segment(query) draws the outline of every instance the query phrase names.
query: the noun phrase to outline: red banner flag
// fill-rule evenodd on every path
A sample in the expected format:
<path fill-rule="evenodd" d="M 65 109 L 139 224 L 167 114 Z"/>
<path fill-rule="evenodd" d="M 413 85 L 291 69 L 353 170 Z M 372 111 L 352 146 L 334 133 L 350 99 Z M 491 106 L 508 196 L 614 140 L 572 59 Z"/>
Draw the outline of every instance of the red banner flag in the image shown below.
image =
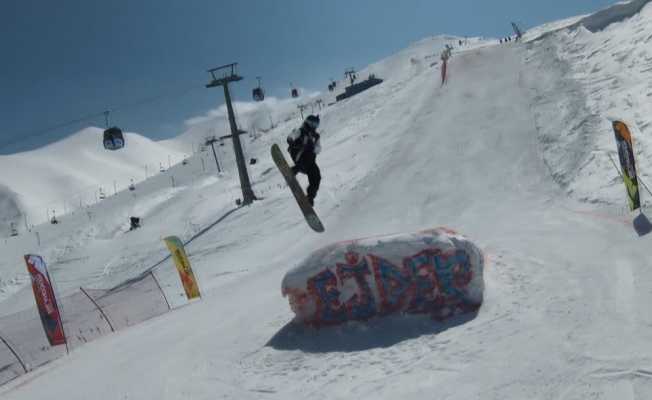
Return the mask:
<path fill-rule="evenodd" d="M 31 279 L 37 307 L 46 335 L 51 346 L 65 344 L 66 340 L 60 312 L 56 300 L 54 292 L 46 265 L 42 258 L 37 255 L 26 255 L 24 256 Z"/>

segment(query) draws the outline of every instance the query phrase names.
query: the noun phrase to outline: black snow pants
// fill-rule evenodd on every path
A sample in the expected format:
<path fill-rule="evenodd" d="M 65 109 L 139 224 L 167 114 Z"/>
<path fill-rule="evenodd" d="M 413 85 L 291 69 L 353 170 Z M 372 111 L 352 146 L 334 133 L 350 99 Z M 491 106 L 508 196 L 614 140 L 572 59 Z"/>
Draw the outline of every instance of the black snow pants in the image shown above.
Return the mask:
<path fill-rule="evenodd" d="M 320 184 L 321 179 L 320 170 L 313 158 L 307 162 L 303 162 L 302 158 L 296 165 L 292 167 L 292 170 L 295 175 L 298 173 L 303 173 L 307 175 L 309 183 L 307 190 L 307 196 L 311 203 L 312 203 L 317 194 Z"/>

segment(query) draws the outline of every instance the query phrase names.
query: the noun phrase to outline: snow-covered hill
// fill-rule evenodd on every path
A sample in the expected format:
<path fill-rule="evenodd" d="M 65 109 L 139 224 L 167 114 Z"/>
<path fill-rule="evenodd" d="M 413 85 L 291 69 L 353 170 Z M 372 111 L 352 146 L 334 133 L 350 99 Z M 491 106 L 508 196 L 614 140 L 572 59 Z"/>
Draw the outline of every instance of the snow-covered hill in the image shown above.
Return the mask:
<path fill-rule="evenodd" d="M 442 88 L 437 60 L 447 37 L 426 39 L 358 73 L 361 79 L 374 72 L 386 81 L 361 94 L 321 110 L 323 152 L 319 157 L 323 180 L 315 205 L 327 229 L 323 235 L 310 232 L 268 155 L 270 143 L 280 143 L 299 120 L 279 118 L 276 128 L 245 139 L 247 156 L 259 159 L 249 169 L 256 194 L 263 199 L 236 211 L 186 246 L 204 297 L 200 301 L 75 349 L 71 354 L 0 388 L 0 396 L 10 399 L 232 398 L 245 399 L 329 398 L 568 399 L 632 399 L 652 396 L 652 373 L 650 269 L 652 235 L 638 237 L 627 212 L 624 187 L 604 153 L 616 150 L 607 116 L 628 118 L 635 131 L 635 147 L 643 180 L 650 170 L 649 109 L 652 6 L 648 4 L 641 11 L 591 33 L 574 18 L 532 30 L 524 43 L 498 44 L 496 40 L 476 40 L 452 53 L 449 82 Z M 174 233 L 186 240 L 234 209 L 239 189 L 229 142 L 217 148 L 226 173 L 216 175 L 211 153 L 202 152 L 128 191 L 61 219 L 61 224 L 36 226 L 32 232 L 0 242 L 0 290 L 5 290 L 0 315 L 34 305 L 21 256 L 29 251 L 43 254 L 62 295 L 83 287 L 106 287 L 142 272 L 168 253 L 160 238 Z M 468 236 L 486 252 L 485 301 L 476 317 L 441 324 L 424 317 L 396 317 L 317 331 L 293 326 L 287 302 L 280 294 L 281 277 L 308 253 L 330 242 L 396 232 L 408 232 L 444 225 Z M 238 105 L 241 127 L 265 123 L 266 115 L 290 115 L 297 110 L 290 100 L 274 100 L 266 105 Z M 187 137 L 194 141 L 213 130 L 219 136 L 224 115 L 218 111 L 192 121 Z M 155 270 L 175 304 L 184 304 L 174 267 L 166 261 Z M 143 228 L 125 235 L 128 215 L 143 216 Z M 314 94 L 328 103 L 333 94 Z"/>
<path fill-rule="evenodd" d="M 169 163 L 179 163 L 185 154 L 176 147 L 166 146 L 134 133 L 125 133 L 127 145 L 123 150 L 112 152 L 104 149 L 102 143 L 102 130 L 98 128 L 87 128 L 62 140 L 37 150 L 0 157 L 0 197 L 7 200 L 0 202 L 0 237 L 5 237 L 9 235 L 8 222 L 16 222 L 22 232 L 26 225 L 38 224 L 48 220 L 53 210 L 59 216 L 85 207 L 98 201 L 100 187 L 107 196 L 118 190 L 124 190 L 132 181 L 136 183 L 159 172 L 161 165 L 167 170 Z M 186 150 L 186 154 L 190 154 L 192 150 L 189 145 Z M 21 214 L 26 214 L 26 224 Z"/>
<path fill-rule="evenodd" d="M 616 5 L 613 14 L 606 10 L 584 18 L 577 25 L 546 35 L 544 39 L 528 44 L 527 62 L 534 73 L 522 75 L 523 84 L 533 91 L 533 117 L 538 129 L 544 160 L 559 184 L 572 196 L 595 203 L 617 204 L 623 198 L 622 182 L 607 155 L 617 158 L 613 132 L 609 118 L 619 118 L 628 121 L 634 133 L 636 157 L 643 180 L 649 182 L 652 172 L 652 138 L 652 116 L 649 105 L 652 95 L 652 32 L 648 26 L 652 18 L 652 9 L 649 5 L 630 18 L 625 18 L 624 11 L 637 11 L 647 2 L 635 1 L 634 6 Z M 585 27 L 584 23 L 589 24 L 594 33 Z M 609 25 L 604 21 L 617 21 Z"/>

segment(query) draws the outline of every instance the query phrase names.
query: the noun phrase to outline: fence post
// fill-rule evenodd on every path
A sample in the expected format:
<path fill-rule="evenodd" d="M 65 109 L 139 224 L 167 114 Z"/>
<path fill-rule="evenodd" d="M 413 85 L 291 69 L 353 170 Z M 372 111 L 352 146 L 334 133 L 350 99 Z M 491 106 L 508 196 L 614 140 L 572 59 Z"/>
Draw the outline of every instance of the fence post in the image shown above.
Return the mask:
<path fill-rule="evenodd" d="M 162 295 L 164 299 L 165 300 L 169 310 L 171 310 L 171 308 L 166 296 L 154 274 L 153 271 L 150 271 L 150 273 L 156 284 L 161 292 Z"/>
<path fill-rule="evenodd" d="M 16 358 L 19 362 L 24 370 L 25 373 L 29 372 L 28 371 L 25 365 L 22 360 L 14 350 L 5 339 L 1 336 L 0 337 L 0 341 L 2 341 L 12 353 Z"/>
<path fill-rule="evenodd" d="M 110 320 L 107 315 L 106 315 L 102 309 L 90 295 L 80 286 L 80 289 L 82 293 L 86 295 L 89 299 L 96 307 L 100 312 L 107 322 L 112 332 L 116 332 Z"/>

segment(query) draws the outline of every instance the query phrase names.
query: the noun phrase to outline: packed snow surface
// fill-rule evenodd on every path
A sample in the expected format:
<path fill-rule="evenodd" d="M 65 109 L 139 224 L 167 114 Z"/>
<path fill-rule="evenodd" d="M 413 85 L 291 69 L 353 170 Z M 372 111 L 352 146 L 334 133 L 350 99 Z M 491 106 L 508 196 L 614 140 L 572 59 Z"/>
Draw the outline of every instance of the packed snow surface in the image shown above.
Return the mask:
<path fill-rule="evenodd" d="M 203 294 L 202 300 L 76 349 L 72 354 L 1 387 L 0 396 L 7 399 L 286 399 L 290 398 L 513 399 L 646 399 L 652 397 L 651 235 L 638 236 L 626 207 L 625 189 L 607 155 L 616 149 L 607 115 L 625 119 L 635 133 L 635 150 L 642 180 L 649 181 L 652 123 L 652 6 L 641 3 L 636 12 L 610 19 L 595 32 L 570 20 L 552 24 L 524 42 L 499 45 L 496 40 L 476 40 L 452 53 L 449 82 L 441 87 L 437 55 L 451 38 L 429 38 L 360 72 L 361 77 L 374 72 L 385 82 L 359 95 L 321 110 L 323 153 L 318 157 L 323 179 L 315 207 L 326 227 L 324 235 L 310 232 L 268 154 L 271 143 L 280 143 L 299 120 L 281 116 L 254 137 L 245 139 L 247 155 L 259 161 L 249 167 L 256 194 L 264 199 L 235 211 L 186 247 Z M 234 200 L 240 195 L 229 142 L 217 148 L 226 172 L 217 175 L 211 153 L 201 152 L 138 185 L 134 192 L 125 191 L 61 219 L 58 225 L 38 225 L 29 233 L 1 241 L 0 290 L 4 290 L 3 314 L 34 305 L 21 256 L 31 251 L 46 258 L 61 294 L 83 287 L 106 287 L 137 274 L 167 254 L 161 238 L 173 234 L 187 240 L 234 208 Z M 292 314 L 279 288 L 283 275 L 310 252 L 328 243 L 350 238 L 420 230 L 445 225 L 467 236 L 486 253 L 484 303 L 475 317 L 441 324 L 424 317 L 406 316 L 319 330 L 303 329 L 290 324 Z M 37 179 L 33 174 L 55 174 L 44 167 L 15 171 L 14 181 Z M 157 268 L 157 275 L 165 282 L 176 282 L 174 267 L 168 262 Z M 128 215 L 142 215 L 144 227 L 126 235 Z M 168 295 L 183 304 L 180 286 L 170 286 Z M 312 96 L 330 103 L 334 94 Z M 220 113 L 194 122 L 206 125 Z M 141 156 L 159 151 L 155 142 Z M 15 194 L 21 191 L 14 185 L 0 182 Z"/>

